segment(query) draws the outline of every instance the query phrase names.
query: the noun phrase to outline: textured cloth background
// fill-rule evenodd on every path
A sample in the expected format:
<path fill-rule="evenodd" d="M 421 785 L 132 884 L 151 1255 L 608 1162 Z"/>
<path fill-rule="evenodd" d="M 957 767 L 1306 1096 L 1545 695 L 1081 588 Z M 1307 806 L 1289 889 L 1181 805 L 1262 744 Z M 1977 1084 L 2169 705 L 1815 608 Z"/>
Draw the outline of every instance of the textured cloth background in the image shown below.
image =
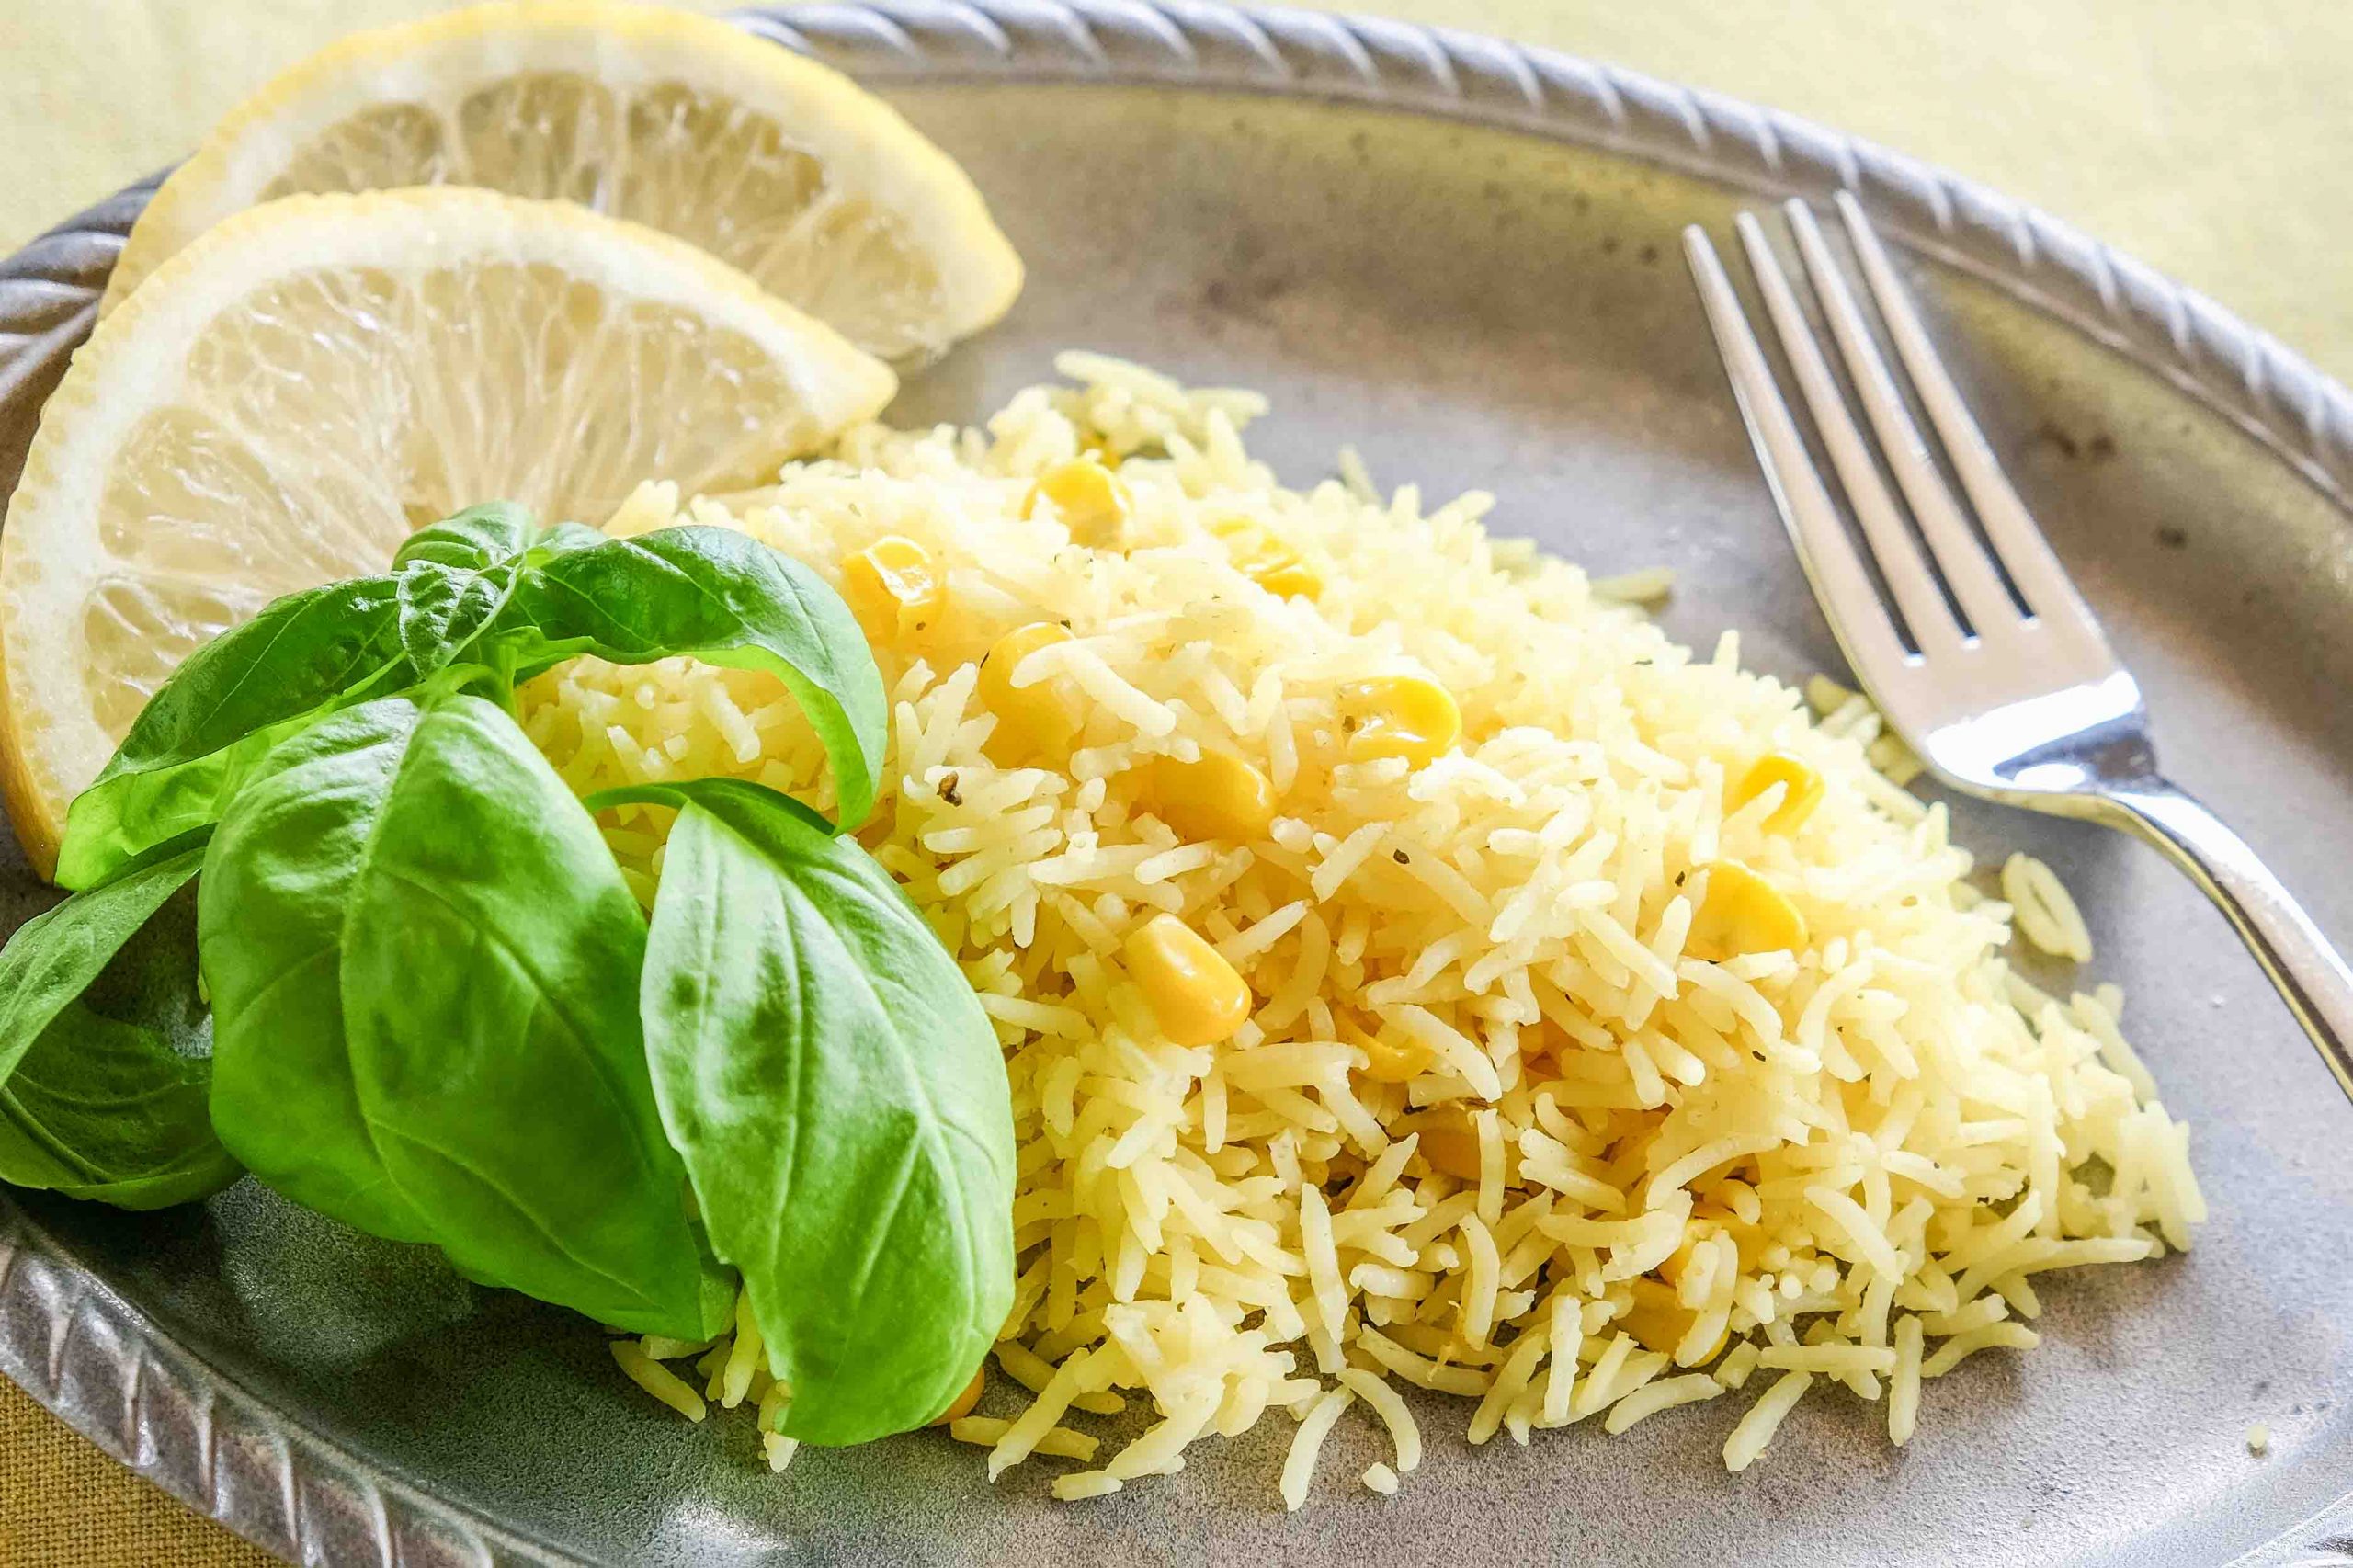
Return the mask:
<path fill-rule="evenodd" d="M 1942 164 L 2056 212 L 2229 305 L 2342 378 L 2353 378 L 2353 292 L 2339 280 L 2353 229 L 2353 181 L 2343 151 L 2353 139 L 2353 4 L 2336 0 L 1347 0 L 1347 7 L 1511 35 L 1773 104 Z M 0 0 L 0 252 L 188 151 L 214 117 L 276 69 L 345 31 L 438 8 L 430 0 Z M 14 1568 L 100 1568 L 265 1563 L 269 1561 L 129 1474 L 0 1381 L 0 1563 Z"/>

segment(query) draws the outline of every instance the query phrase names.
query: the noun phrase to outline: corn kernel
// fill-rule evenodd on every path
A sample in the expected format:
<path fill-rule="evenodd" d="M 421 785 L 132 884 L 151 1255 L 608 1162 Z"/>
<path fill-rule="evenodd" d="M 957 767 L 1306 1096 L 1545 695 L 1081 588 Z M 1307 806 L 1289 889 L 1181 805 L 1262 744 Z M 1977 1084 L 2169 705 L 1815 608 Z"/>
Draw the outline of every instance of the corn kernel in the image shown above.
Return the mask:
<path fill-rule="evenodd" d="M 1054 622 L 1033 622 L 1006 632 L 993 645 L 983 663 L 977 680 L 978 696 L 999 720 L 985 749 L 1000 766 L 1013 766 L 1037 756 L 1057 758 L 1066 755 L 1079 730 L 1078 717 L 1049 680 L 1016 687 L 1013 675 L 1025 658 L 1045 645 L 1071 640 L 1069 629 Z"/>
<path fill-rule="evenodd" d="M 1167 1040 L 1181 1047 L 1213 1044 L 1231 1037 L 1249 1016 L 1253 999 L 1248 986 L 1224 957 L 1176 915 L 1161 913 L 1129 936 L 1122 949 L 1128 968 L 1152 1008 Z"/>
<path fill-rule="evenodd" d="M 1153 813 L 1188 840 L 1219 839 L 1246 842 L 1264 839 L 1271 828 L 1277 800 L 1271 782 L 1260 769 L 1230 754 L 1205 751 L 1196 762 L 1161 756 L 1149 764 L 1145 780 L 1148 802 Z"/>
<path fill-rule="evenodd" d="M 1280 597 L 1312 597 L 1319 592 L 1322 585 L 1320 576 L 1302 558 L 1292 555 L 1286 559 L 1252 567 L 1249 574 L 1266 589 Z"/>
<path fill-rule="evenodd" d="M 1226 544 L 1234 566 L 1277 597 L 1313 597 L 1323 586 L 1320 576 L 1296 550 L 1252 518 L 1231 517 L 1211 521 L 1209 529 Z"/>
<path fill-rule="evenodd" d="M 1352 761 L 1403 757 L 1411 768 L 1420 768 L 1449 750 L 1461 738 L 1461 720 L 1456 701 L 1443 687 L 1419 676 L 1392 676 L 1346 683 L 1339 688 L 1339 710 L 1348 733 L 1347 752 Z"/>
<path fill-rule="evenodd" d="M 947 590 L 929 553 L 920 544 L 901 536 L 889 536 L 843 558 L 844 596 L 870 639 L 898 639 L 922 630 L 942 609 Z"/>
<path fill-rule="evenodd" d="M 1647 1349 L 1672 1356 L 1692 1328 L 1699 1313 L 1684 1306 L 1672 1287 L 1644 1276 L 1631 1280 L 1632 1306 L 1615 1322 Z M 1705 1365 L 1722 1352 L 1729 1335 L 1721 1329 L 1716 1338 L 1700 1355 L 1682 1365 Z"/>
<path fill-rule="evenodd" d="M 1801 759 L 1786 752 L 1773 752 L 1759 758 L 1741 778 L 1727 797 L 1727 810 L 1737 811 L 1777 784 L 1786 786 L 1781 803 L 1766 818 L 1763 825 L 1767 831 L 1786 834 L 1795 832 L 1811 815 L 1824 798 L 1825 785 L 1819 772 Z"/>
<path fill-rule="evenodd" d="M 928 1424 L 933 1426 L 941 1426 L 970 1415 L 976 1406 L 985 1385 L 985 1368 L 975 1373 L 970 1383 L 942 1413 Z"/>
<path fill-rule="evenodd" d="M 1693 916 L 1686 945 L 1688 953 L 1714 962 L 1748 953 L 1803 949 L 1809 942 L 1805 920 L 1790 901 L 1756 872 L 1737 860 L 1718 860 L 1706 867 L 1706 892 Z"/>
<path fill-rule="evenodd" d="M 1435 1050 L 1419 1040 L 1391 1039 L 1365 1027 L 1349 1009 L 1342 1008 L 1335 1011 L 1335 1023 L 1341 1039 L 1365 1051 L 1368 1061 L 1364 1076 L 1383 1084 L 1404 1084 L 1427 1070 L 1437 1059 Z M 1472 1163 L 1475 1168 L 1476 1153 L 1474 1139 Z"/>
<path fill-rule="evenodd" d="M 1434 1169 L 1461 1181 L 1476 1183 L 1481 1177 L 1480 1143 L 1476 1129 L 1466 1111 L 1459 1105 L 1449 1103 L 1401 1121 L 1400 1130 L 1418 1134 L 1417 1154 Z"/>
<path fill-rule="evenodd" d="M 1051 503 L 1074 541 L 1094 548 L 1118 548 L 1133 510 L 1133 501 L 1125 484 L 1101 461 L 1090 456 L 1059 464 L 1040 476 L 1024 500 L 1022 517 L 1031 517 L 1040 497 Z"/>

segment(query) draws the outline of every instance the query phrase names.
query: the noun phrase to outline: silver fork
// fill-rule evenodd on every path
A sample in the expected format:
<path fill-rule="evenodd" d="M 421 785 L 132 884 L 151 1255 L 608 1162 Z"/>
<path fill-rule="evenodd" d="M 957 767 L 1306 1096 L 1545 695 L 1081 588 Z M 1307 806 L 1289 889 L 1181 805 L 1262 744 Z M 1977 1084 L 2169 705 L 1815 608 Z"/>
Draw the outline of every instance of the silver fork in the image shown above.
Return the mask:
<path fill-rule="evenodd" d="M 1696 224 L 1684 232 L 1688 259 L 1764 474 L 1824 611 L 1854 671 L 1895 731 L 1947 787 L 1999 802 L 2122 828 L 2148 841 L 2183 868 L 2230 919 L 2349 1096 L 2353 1097 L 2353 972 L 2275 876 L 2230 828 L 2159 773 L 2141 693 L 2007 480 L 1943 366 L 1859 203 L 1840 191 L 1836 207 L 1885 329 L 1984 533 L 1982 542 L 1943 477 L 1809 208 L 1799 200 L 1785 205 L 1799 253 L 1872 435 L 1859 428 L 1759 222 L 1744 212 L 1736 228 L 1804 402 L 1894 606 L 1880 593 L 1806 449 L 1711 244 Z M 1918 539 L 1881 476 L 1873 450 L 1895 477 Z"/>

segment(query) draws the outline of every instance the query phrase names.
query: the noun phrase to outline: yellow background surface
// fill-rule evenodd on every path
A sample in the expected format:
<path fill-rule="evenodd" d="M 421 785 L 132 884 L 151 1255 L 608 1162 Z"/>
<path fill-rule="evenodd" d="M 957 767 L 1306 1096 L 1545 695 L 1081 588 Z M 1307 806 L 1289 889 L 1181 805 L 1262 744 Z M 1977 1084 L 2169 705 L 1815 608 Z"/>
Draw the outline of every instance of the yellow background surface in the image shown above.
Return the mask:
<path fill-rule="evenodd" d="M 2353 4 L 2334 0 L 1355 0 L 1350 8 L 1476 28 L 1567 50 L 1775 105 L 1942 164 L 2055 212 L 2229 305 L 2341 378 L 2353 378 L 2353 290 L 2339 281 L 2352 229 Z M 191 148 L 211 119 L 276 69 L 345 31 L 438 8 L 425 0 L 0 0 L 0 252 Z M 0 1381 L 0 1564 L 70 1568 L 266 1563 L 269 1561 L 130 1475 Z"/>

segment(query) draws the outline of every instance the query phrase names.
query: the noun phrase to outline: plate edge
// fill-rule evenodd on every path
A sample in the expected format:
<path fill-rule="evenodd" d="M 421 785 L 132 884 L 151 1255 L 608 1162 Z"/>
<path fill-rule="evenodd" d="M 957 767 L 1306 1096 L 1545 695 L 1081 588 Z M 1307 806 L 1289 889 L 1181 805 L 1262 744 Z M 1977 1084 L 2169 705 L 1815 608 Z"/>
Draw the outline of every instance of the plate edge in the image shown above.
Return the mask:
<path fill-rule="evenodd" d="M 289 1561 L 402 1568 L 503 1568 L 508 1564 L 576 1565 L 577 1560 L 399 1480 L 248 1394 L 132 1308 L 7 1199 L 0 1196 L 0 1371 L 114 1459 L 248 1540 Z"/>
<path fill-rule="evenodd" d="M 854 0 L 738 10 L 731 21 L 869 81 L 1073 81 L 1235 89 L 1348 99 L 1591 145 L 1773 196 L 1854 191 L 1885 233 L 2034 305 L 2159 375 L 2274 451 L 2338 506 L 2353 513 L 2353 392 L 2231 311 L 2057 219 L 1948 171 L 1785 113 L 1626 69 L 1462 31 L 1370 17 L 1193 0 Z M 224 1526 L 291 1562 L 381 1562 L 389 1568 L 577 1562 L 391 1477 L 241 1392 L 124 1302 L 0 1195 L 0 1371 L 115 1458 Z M 97 296 L 156 176 L 67 220 L 0 263 L 0 409 L 43 395 L 94 319 Z M 2235 1568 L 2311 1568 L 2353 1562 L 2353 1494 L 2234 1560 Z M 0 486 L 13 483 L 18 452 L 0 451 Z"/>
<path fill-rule="evenodd" d="M 2353 512 L 2353 392 L 2223 306 L 2051 215 L 1944 169 L 1793 115 L 1607 63 L 1461 30 L 1358 16 L 1200 0 L 857 0 L 741 8 L 728 19 L 779 44 L 870 81 L 981 80 L 1156 84 L 1329 97 L 1415 111 L 1603 148 L 1765 194 L 1824 199 L 1841 187 L 1856 193 L 1883 233 L 2019 298 L 2155 372 L 2264 443 L 2342 508 Z"/>

